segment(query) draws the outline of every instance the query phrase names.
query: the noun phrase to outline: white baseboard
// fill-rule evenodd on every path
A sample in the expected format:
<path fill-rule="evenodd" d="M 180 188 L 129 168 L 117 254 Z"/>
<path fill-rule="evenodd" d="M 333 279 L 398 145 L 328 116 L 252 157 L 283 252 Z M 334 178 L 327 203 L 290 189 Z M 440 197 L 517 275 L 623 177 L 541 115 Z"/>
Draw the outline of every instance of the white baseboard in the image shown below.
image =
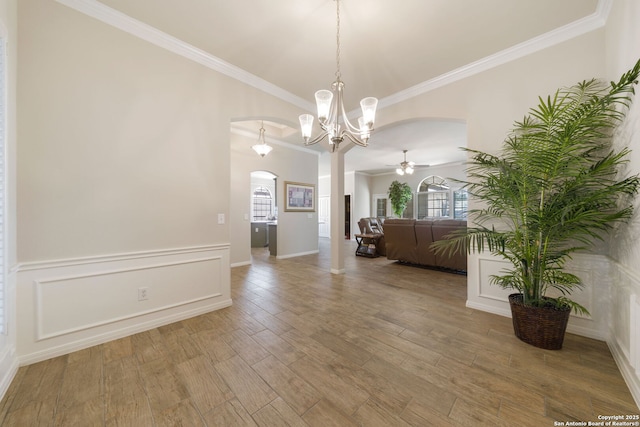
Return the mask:
<path fill-rule="evenodd" d="M 584 291 L 575 293 L 572 298 L 589 309 L 591 316 L 572 315 L 568 325 L 567 332 L 594 339 L 607 342 L 620 371 L 630 390 L 636 403 L 640 406 L 640 299 L 640 274 L 627 266 L 622 265 L 607 257 L 600 255 L 579 254 L 567 265 L 586 282 Z M 467 307 L 507 317 L 511 316 L 506 294 L 492 286 L 487 278 L 500 271 L 502 260 L 483 255 L 475 255 L 470 257 L 468 277 L 468 292 Z"/>
<path fill-rule="evenodd" d="M 569 323 L 567 327 L 567 332 L 570 333 L 581 336 L 601 341 L 607 341 L 608 337 L 600 332 L 599 330 L 595 330 L 591 328 L 578 326 L 571 324 L 571 317 Z"/>
<path fill-rule="evenodd" d="M 609 340 L 607 343 L 614 359 L 632 395 L 637 406 L 640 407 L 640 379 L 634 368 L 630 365 L 629 360 L 626 356 L 622 348 L 618 345 L 617 340 Z"/>
<path fill-rule="evenodd" d="M 231 264 L 231 268 L 239 267 L 244 266 L 250 265 L 252 264 L 251 261 L 243 261 L 241 262 L 233 263 Z"/>
<path fill-rule="evenodd" d="M 491 305 L 467 301 L 466 307 L 510 318 L 512 318 L 510 308 L 504 309 Z M 607 337 L 592 329 L 573 325 L 572 327 L 571 320 L 567 328 L 567 332 L 586 337 L 602 341 L 606 341 Z M 504 303 L 508 305 L 508 302 Z"/>
<path fill-rule="evenodd" d="M 12 346 L 6 346 L 0 357 L 0 400 L 2 400 L 15 376 L 19 367 L 19 363 L 17 358 L 15 355 L 15 348 Z"/>
<path fill-rule="evenodd" d="M 19 364 L 23 366 L 49 359 L 121 338 L 193 317 L 213 311 L 231 306 L 232 302 L 230 299 L 213 304 L 195 309 L 182 311 L 174 314 L 155 319 L 149 320 L 140 319 L 140 321 L 133 325 L 108 331 L 99 335 L 95 335 L 88 338 L 65 343 L 54 347 L 49 347 L 43 350 L 19 357 Z"/>
<path fill-rule="evenodd" d="M 16 354 L 21 365 L 32 363 L 102 343 L 231 305 L 229 251 L 229 245 L 206 246 L 131 253 L 111 254 L 106 256 L 59 260 L 23 264 L 17 267 L 16 300 Z"/>
<path fill-rule="evenodd" d="M 487 312 L 505 317 L 511 318 L 511 312 L 508 305 L 506 311 L 505 309 L 496 307 L 496 306 L 467 300 L 466 307 L 482 311 Z"/>
<path fill-rule="evenodd" d="M 278 255 L 277 254 L 276 259 L 285 259 L 297 257 L 307 255 L 318 254 L 320 250 L 314 250 L 312 251 L 302 252 L 298 253 L 283 255 Z"/>

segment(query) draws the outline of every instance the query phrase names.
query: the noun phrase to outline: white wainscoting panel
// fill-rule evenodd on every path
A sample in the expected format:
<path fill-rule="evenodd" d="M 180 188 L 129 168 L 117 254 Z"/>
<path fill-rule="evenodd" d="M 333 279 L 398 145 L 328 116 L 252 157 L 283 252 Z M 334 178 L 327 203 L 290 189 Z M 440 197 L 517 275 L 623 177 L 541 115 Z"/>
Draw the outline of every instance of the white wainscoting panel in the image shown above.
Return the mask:
<path fill-rule="evenodd" d="M 567 330 L 572 333 L 604 341 L 609 338 L 609 321 L 611 301 L 612 275 L 612 263 L 608 257 L 601 255 L 579 254 L 567 263 L 568 271 L 580 277 L 584 284 L 584 288 L 572 294 L 571 298 L 588 309 L 591 314 L 583 316 L 572 313 Z"/>
<path fill-rule="evenodd" d="M 18 360 L 15 353 L 15 347 L 10 343 L 2 342 L 6 335 L 0 336 L 0 400 L 3 398 L 18 370 Z"/>
<path fill-rule="evenodd" d="M 480 275 L 477 285 L 477 294 L 478 298 L 484 301 L 484 305 L 493 308 L 492 312 L 502 315 L 510 317 L 510 309 L 508 303 L 505 305 L 508 300 L 508 295 L 514 292 L 513 290 L 505 290 L 498 286 L 492 284 L 490 279 L 492 275 L 499 275 L 502 269 L 509 266 L 508 264 L 500 260 L 492 258 L 479 258 L 478 262 Z"/>
<path fill-rule="evenodd" d="M 610 337 L 608 344 L 619 368 L 638 406 L 640 406 L 640 275 L 615 262 L 612 276 L 613 282 L 611 297 L 612 302 L 609 307 L 610 315 Z"/>
<path fill-rule="evenodd" d="M 572 313 L 568 326 L 569 332 L 601 340 L 606 340 L 608 335 L 608 303 L 611 284 L 610 263 L 609 259 L 604 256 L 585 254 L 575 256 L 567 265 L 569 271 L 579 276 L 585 284 L 584 289 L 574 292 L 571 297 L 584 306 L 590 311 L 591 316 L 582 316 Z M 510 266 L 508 262 L 488 254 L 470 255 L 469 262 L 475 263 L 476 268 L 470 271 L 468 277 L 468 307 L 509 317 L 511 316 L 508 300 L 508 295 L 515 291 L 504 289 L 492 284 L 489 276 L 499 274 L 501 270 Z"/>
<path fill-rule="evenodd" d="M 573 293 L 571 297 L 590 311 L 590 316 L 571 315 L 568 326 L 568 332 L 600 340 L 606 341 L 627 384 L 636 402 L 640 407 L 640 276 L 634 272 L 603 255 L 578 254 L 567 264 L 568 270 L 582 278 L 585 288 Z M 510 292 L 490 284 L 489 276 L 508 266 L 503 260 L 484 254 L 474 254 L 469 257 L 468 294 L 467 307 L 511 317 L 507 297 Z"/>
<path fill-rule="evenodd" d="M 6 292 L 5 297 L 5 313 L 7 317 L 7 333 L 0 334 L 0 400 L 3 398 L 18 370 L 19 363 L 16 351 L 15 339 L 16 335 L 15 323 L 15 306 L 14 308 L 16 275 L 14 269 L 10 269 L 6 277 L 5 288 Z"/>
<path fill-rule="evenodd" d="M 228 245 L 211 246 L 115 255 L 100 257 L 25 264 L 18 267 L 17 301 L 19 318 L 17 351 L 21 364 L 27 364 L 166 324 L 231 305 L 229 251 Z M 146 293 L 146 299 L 140 299 L 140 292 Z"/>
<path fill-rule="evenodd" d="M 630 298 L 630 365 L 636 376 L 640 377 L 640 295 L 632 294 Z"/>

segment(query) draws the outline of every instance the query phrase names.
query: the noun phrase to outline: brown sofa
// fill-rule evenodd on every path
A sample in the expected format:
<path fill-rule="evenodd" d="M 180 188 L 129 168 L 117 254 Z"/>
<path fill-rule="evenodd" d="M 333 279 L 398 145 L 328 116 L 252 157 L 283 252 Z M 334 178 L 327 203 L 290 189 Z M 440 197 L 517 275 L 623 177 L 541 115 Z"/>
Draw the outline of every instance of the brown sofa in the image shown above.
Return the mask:
<path fill-rule="evenodd" d="M 380 239 L 377 239 L 376 248 L 376 253 L 382 256 L 386 256 L 386 245 L 383 226 L 384 222 L 384 219 L 380 219 L 373 217 L 366 218 L 362 218 L 358 221 L 358 225 L 360 229 L 360 234 L 371 234 L 380 235 Z"/>
<path fill-rule="evenodd" d="M 450 255 L 436 255 L 430 245 L 435 241 L 441 240 L 451 231 L 468 226 L 465 220 L 442 219 L 426 220 L 404 219 L 386 219 L 384 224 L 385 246 L 387 259 L 396 260 L 412 264 L 443 268 L 459 271 L 467 271 L 467 256 L 466 252 Z"/>

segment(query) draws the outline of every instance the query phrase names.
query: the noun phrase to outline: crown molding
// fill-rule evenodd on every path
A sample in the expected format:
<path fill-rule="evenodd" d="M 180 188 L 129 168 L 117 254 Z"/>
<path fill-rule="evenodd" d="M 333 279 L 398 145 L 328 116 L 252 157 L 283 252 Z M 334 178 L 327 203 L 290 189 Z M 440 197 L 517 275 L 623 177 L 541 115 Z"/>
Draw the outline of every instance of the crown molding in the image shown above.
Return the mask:
<path fill-rule="evenodd" d="M 153 44 L 262 91 L 307 111 L 315 111 L 314 104 L 246 71 L 189 44 L 128 16 L 95 0 L 54 0 L 59 3 Z M 598 29 L 605 25 L 614 0 L 599 0 L 596 10 L 593 14 L 489 56 L 456 69 L 381 99 L 377 109 L 382 109 L 504 64 Z"/>
<path fill-rule="evenodd" d="M 277 139 L 265 135 L 265 142 L 278 146 L 285 148 L 307 153 L 315 155 L 320 157 L 322 153 L 318 151 L 299 145 L 290 143 Z M 251 139 L 258 139 L 259 133 L 236 127 L 232 125 L 230 128 L 230 133 Z"/>
<path fill-rule="evenodd" d="M 183 57 L 267 93 L 305 110 L 312 111 L 316 108 L 314 104 L 244 70 L 191 45 L 183 41 L 105 5 L 96 0 L 55 0 L 59 3 L 102 22 Z"/>
<path fill-rule="evenodd" d="M 599 0 L 596 10 L 593 14 L 521 43 L 431 79 L 379 100 L 378 108 L 382 109 L 463 79 L 480 73 L 531 54 L 580 36 L 600 28 L 605 25 L 614 0 Z"/>

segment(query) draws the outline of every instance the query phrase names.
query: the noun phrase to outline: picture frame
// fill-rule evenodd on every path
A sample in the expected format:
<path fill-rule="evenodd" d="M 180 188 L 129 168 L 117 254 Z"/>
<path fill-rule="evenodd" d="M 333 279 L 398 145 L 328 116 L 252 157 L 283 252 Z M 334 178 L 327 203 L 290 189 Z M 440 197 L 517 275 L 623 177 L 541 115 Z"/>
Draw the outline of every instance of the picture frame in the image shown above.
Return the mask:
<path fill-rule="evenodd" d="M 285 205 L 285 212 L 315 212 L 315 185 L 302 183 L 284 181 Z"/>

